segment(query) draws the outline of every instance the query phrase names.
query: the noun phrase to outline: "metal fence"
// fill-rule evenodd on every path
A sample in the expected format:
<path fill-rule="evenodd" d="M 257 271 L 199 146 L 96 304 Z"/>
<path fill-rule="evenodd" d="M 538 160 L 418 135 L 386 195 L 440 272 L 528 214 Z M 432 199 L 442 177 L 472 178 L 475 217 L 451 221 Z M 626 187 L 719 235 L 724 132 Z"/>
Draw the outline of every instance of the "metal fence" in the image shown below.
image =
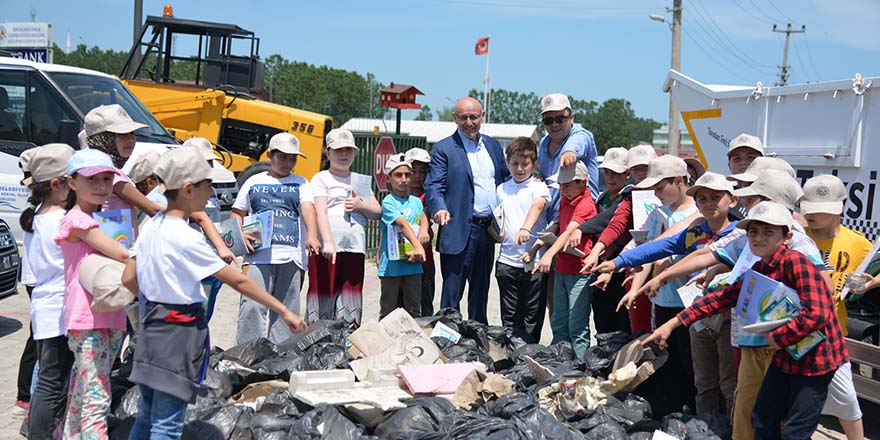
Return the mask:
<path fill-rule="evenodd" d="M 426 137 L 382 134 L 378 135 L 367 133 L 354 133 L 356 144 L 360 150 L 351 167 L 352 172 L 374 176 L 374 164 L 376 147 L 381 137 L 392 137 L 396 152 L 401 153 L 413 148 L 421 148 L 429 151 Z M 380 234 L 379 221 L 369 220 L 367 225 L 365 242 L 367 258 L 373 257 L 380 244 Z M 380 204 L 387 193 L 379 191 L 375 179 L 373 179 L 372 188 L 374 193 Z"/>

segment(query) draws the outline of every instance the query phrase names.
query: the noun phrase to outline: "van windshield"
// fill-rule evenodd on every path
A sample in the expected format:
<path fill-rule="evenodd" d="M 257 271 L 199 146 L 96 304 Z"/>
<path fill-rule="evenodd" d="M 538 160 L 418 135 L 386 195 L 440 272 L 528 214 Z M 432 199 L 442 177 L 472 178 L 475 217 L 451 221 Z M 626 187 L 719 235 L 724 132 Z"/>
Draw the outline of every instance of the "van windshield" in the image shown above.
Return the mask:
<path fill-rule="evenodd" d="M 117 79 L 104 77 L 63 72 L 53 72 L 47 74 L 64 92 L 74 103 L 84 115 L 99 105 L 118 104 L 125 109 L 134 121 L 148 125 L 150 127 L 137 130 L 135 134 L 138 141 L 168 144 L 175 144 L 179 143 L 163 127 L 133 94 Z"/>

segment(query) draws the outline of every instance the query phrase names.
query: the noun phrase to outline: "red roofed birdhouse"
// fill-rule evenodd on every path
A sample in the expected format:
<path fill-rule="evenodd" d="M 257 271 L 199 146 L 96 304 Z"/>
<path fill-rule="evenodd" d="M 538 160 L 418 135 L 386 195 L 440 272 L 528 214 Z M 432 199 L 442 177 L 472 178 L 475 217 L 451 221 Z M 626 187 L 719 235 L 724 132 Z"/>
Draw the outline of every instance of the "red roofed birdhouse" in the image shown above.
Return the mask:
<path fill-rule="evenodd" d="M 396 84 L 392 82 L 389 86 L 382 89 L 380 99 L 381 106 L 399 109 L 420 109 L 421 105 L 416 103 L 416 95 L 425 95 L 415 87 L 411 85 L 401 84 Z"/>

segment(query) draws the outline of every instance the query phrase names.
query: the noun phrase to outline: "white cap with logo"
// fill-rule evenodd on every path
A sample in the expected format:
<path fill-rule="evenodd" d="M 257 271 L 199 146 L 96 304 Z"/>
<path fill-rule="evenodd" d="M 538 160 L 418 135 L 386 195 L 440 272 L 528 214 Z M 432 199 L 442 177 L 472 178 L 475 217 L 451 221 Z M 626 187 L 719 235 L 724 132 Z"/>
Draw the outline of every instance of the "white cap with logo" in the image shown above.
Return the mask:
<path fill-rule="evenodd" d="M 183 147 L 193 147 L 197 149 L 205 160 L 220 161 L 221 159 L 215 155 L 211 142 L 207 139 L 203 137 L 194 137 L 189 139 L 188 139 L 183 143 Z"/>
<path fill-rule="evenodd" d="M 137 184 L 145 180 L 149 177 L 155 175 L 155 169 L 162 155 L 155 151 L 151 151 L 139 156 L 134 164 L 128 174 L 129 178 L 136 184 Z"/>
<path fill-rule="evenodd" d="M 386 162 L 385 165 L 385 173 L 389 175 L 397 168 L 401 166 L 406 166 L 412 170 L 412 166 L 410 162 L 406 159 L 406 155 L 403 153 L 393 154 Z"/>
<path fill-rule="evenodd" d="M 281 132 L 274 135 L 270 140 L 268 148 L 268 151 L 280 151 L 287 154 L 297 155 L 307 159 L 306 155 L 301 152 L 298 138 L 290 133 Z"/>
<path fill-rule="evenodd" d="M 648 165 L 648 170 L 647 177 L 634 186 L 640 189 L 648 189 L 654 186 L 664 179 L 675 177 L 685 177 L 688 175 L 687 170 L 687 166 L 683 159 L 667 154 L 656 158 L 650 161 Z"/>
<path fill-rule="evenodd" d="M 406 160 L 410 162 L 410 163 L 415 162 L 430 163 L 431 159 L 430 154 L 426 150 L 419 148 L 413 148 L 406 151 L 405 156 L 406 156 Z"/>
<path fill-rule="evenodd" d="M 729 156 L 735 149 L 742 147 L 753 149 L 763 156 L 764 152 L 763 145 L 761 141 L 758 137 L 744 133 L 742 133 L 729 142 L 727 155 Z"/>
<path fill-rule="evenodd" d="M 762 201 L 750 209 L 746 218 L 738 222 L 736 227 L 742 229 L 747 229 L 750 223 L 755 222 L 760 222 L 778 226 L 783 226 L 792 229 L 794 221 L 790 211 L 783 204 L 767 201 Z"/>
<path fill-rule="evenodd" d="M 784 172 L 772 170 L 765 170 L 751 185 L 745 188 L 741 188 L 734 191 L 734 195 L 739 197 L 748 196 L 760 196 L 765 197 L 775 202 L 782 204 L 791 210 L 795 209 L 798 202 L 804 193 L 800 186 L 794 178 Z"/>
<path fill-rule="evenodd" d="M 652 145 L 642 144 L 630 148 L 628 153 L 627 162 L 628 168 L 632 168 L 639 165 L 648 165 L 650 161 L 656 158 L 657 156 L 656 152 Z"/>
<path fill-rule="evenodd" d="M 571 105 L 567 95 L 560 93 L 553 93 L 543 97 L 541 100 L 541 114 L 551 111 L 561 111 L 567 109 L 571 109 Z"/>
<path fill-rule="evenodd" d="M 327 149 L 336 149 L 349 147 L 350 148 L 358 149 L 355 143 L 355 140 L 352 132 L 346 129 L 339 128 L 329 131 L 325 138 Z"/>
<path fill-rule="evenodd" d="M 718 191 L 725 191 L 732 194 L 734 190 L 733 183 L 726 179 L 724 175 L 712 172 L 707 172 L 700 176 L 696 181 L 686 192 L 687 195 L 694 196 L 699 189 L 703 188 Z"/>
<path fill-rule="evenodd" d="M 110 132 L 118 134 L 123 134 L 130 133 L 142 128 L 147 128 L 147 125 L 133 121 L 124 108 L 117 104 L 103 105 L 96 107 L 87 113 L 85 117 L 85 131 L 87 136 L 92 136 L 99 133 L 106 132 Z"/>
<path fill-rule="evenodd" d="M 824 174 L 813 177 L 806 181 L 803 188 L 804 194 L 800 202 L 800 207 L 802 214 L 826 213 L 838 215 L 843 212 L 844 202 L 846 199 L 846 188 L 842 182 L 838 177 L 831 175 Z"/>
<path fill-rule="evenodd" d="M 69 160 L 75 152 L 69 145 L 60 143 L 54 143 L 26 150 L 25 153 L 29 152 L 29 157 L 24 167 L 25 171 L 29 171 L 32 175 L 22 181 L 22 185 L 29 185 L 35 183 L 47 182 L 54 178 L 60 178 L 67 175 L 67 164 Z"/>
<path fill-rule="evenodd" d="M 614 147 L 608 149 L 605 153 L 602 162 L 598 168 L 608 169 L 616 173 L 623 173 L 627 171 L 628 167 L 628 156 L 629 152 L 627 149 L 619 147 Z"/>
<path fill-rule="evenodd" d="M 563 167 L 560 167 L 559 171 L 557 174 L 555 181 L 560 184 L 564 184 L 578 180 L 589 181 L 589 175 L 585 164 L 579 160 L 575 162 L 575 164 Z"/>
<path fill-rule="evenodd" d="M 737 174 L 728 176 L 728 180 L 734 180 L 748 182 L 754 182 L 761 173 L 766 170 L 774 170 L 784 172 L 795 178 L 795 171 L 787 161 L 773 157 L 762 157 L 755 158 L 744 172 Z"/>

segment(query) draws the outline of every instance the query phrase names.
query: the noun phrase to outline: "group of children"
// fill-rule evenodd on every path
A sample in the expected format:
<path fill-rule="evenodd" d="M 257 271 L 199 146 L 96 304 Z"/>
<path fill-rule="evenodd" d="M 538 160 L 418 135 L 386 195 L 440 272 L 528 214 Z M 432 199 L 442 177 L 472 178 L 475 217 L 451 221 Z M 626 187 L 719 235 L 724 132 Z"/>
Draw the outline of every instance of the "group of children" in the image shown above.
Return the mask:
<path fill-rule="evenodd" d="M 21 162 L 32 197 L 21 221 L 25 234 L 25 257 L 34 279 L 31 319 L 39 350 L 39 374 L 31 405 L 29 423 L 31 438 L 49 438 L 56 427 L 64 438 L 106 438 L 110 371 L 130 324 L 136 339 L 131 380 L 140 386 L 141 398 L 132 438 L 180 438 L 184 412 L 204 374 L 208 346 L 207 323 L 221 282 L 241 292 L 236 343 L 245 343 L 264 335 L 277 344 L 317 319 L 336 319 L 356 328 L 361 323 L 367 219 L 380 220 L 378 274 L 381 284 L 380 317 L 401 306 L 414 316 L 431 315 L 434 297 L 432 234 L 423 188 L 432 156 L 421 148 L 390 156 L 385 165 L 389 191 L 381 204 L 350 169 L 359 150 L 350 131 L 335 128 L 326 136 L 326 168 L 308 180 L 294 173 L 298 158 L 305 157 L 294 134 L 273 135 L 268 148 L 269 170 L 248 178 L 241 187 L 231 215 L 240 224 L 247 215 L 272 211 L 273 228 L 270 240 L 244 256 L 245 274 L 227 265 L 234 257 L 217 231 L 219 206 L 210 183 L 215 157 L 207 140 L 196 138 L 168 152 L 144 154 L 125 165 L 134 148 L 134 131 L 140 128 L 119 106 L 100 106 L 87 115 L 85 135 L 89 148 L 76 151 L 63 144 L 49 144 L 24 153 Z M 609 149 L 601 166 L 608 189 L 594 199 L 583 162 L 561 168 L 552 179 L 562 195 L 558 215 L 548 222 L 544 213 L 551 199 L 549 187 L 534 174 L 538 166 L 537 147 L 530 138 L 516 138 L 505 150 L 511 178 L 497 187 L 496 222 L 488 228 L 500 245 L 495 271 L 499 289 L 502 324 L 527 343 L 540 342 L 545 310 L 549 307 L 553 342 L 568 341 L 581 358 L 589 348 L 591 313 L 598 332 L 656 330 L 650 338 L 670 350 L 657 411 L 670 412 L 695 403 L 696 411 L 733 414 L 734 438 L 809 438 L 822 411 L 839 417 L 849 438 L 861 438 L 861 420 L 844 343 L 846 308 L 839 295 L 847 277 L 872 246 L 865 238 L 839 224 L 846 192 L 838 178 L 822 174 L 809 180 L 802 190 L 787 162 L 763 156 L 763 147 L 755 136 L 741 135 L 730 142 L 728 178 L 671 155 L 657 156 L 651 145 Z M 713 292 L 710 282 L 745 258 L 752 269 L 796 289 L 803 309 L 793 321 L 767 334 L 747 333 L 730 309 L 736 302 L 741 282 L 730 278 Z M 80 273 L 81 264 L 93 253 L 117 262 L 123 286 L 138 296 L 135 306 L 100 312 Z M 99 230 L 95 211 L 129 208 L 133 224 L 133 245 L 127 249 Z M 633 190 L 652 190 L 662 205 L 652 211 L 635 240 Z M 798 361 L 783 349 L 819 329 L 827 338 Z M 678 290 L 690 282 L 708 289 L 686 309 Z M 300 289 L 305 272 L 309 276 L 305 321 L 298 316 Z M 186 343 L 168 345 L 170 338 Z"/>

